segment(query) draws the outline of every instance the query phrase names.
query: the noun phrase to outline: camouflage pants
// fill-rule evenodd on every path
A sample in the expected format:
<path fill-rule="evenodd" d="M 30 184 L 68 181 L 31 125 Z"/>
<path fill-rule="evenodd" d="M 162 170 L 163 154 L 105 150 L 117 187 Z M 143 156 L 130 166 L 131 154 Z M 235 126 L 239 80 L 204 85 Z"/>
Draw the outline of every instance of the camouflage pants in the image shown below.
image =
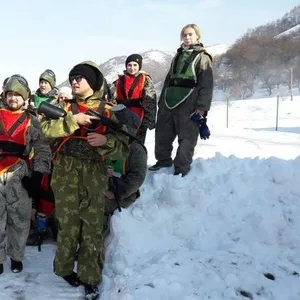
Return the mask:
<path fill-rule="evenodd" d="M 92 284 L 99 284 L 102 279 L 102 272 L 104 260 L 104 248 L 102 232 L 103 225 L 104 205 L 104 192 L 107 187 L 107 169 L 103 162 L 84 160 L 68 156 L 60 155 L 55 162 L 51 182 L 56 201 L 56 215 L 58 222 L 57 250 L 54 262 L 54 272 L 59 276 L 63 277 L 70 274 L 74 267 L 76 252 L 78 244 L 80 244 L 78 258 L 77 273 L 79 278 L 83 283 Z"/>
<path fill-rule="evenodd" d="M 29 233 L 31 213 L 32 201 L 29 197 L 27 191 L 23 188 L 21 180 L 24 176 L 26 171 L 21 165 L 12 172 L 6 172 L 0 175 L 0 263 L 4 262 L 6 258 L 6 254 L 11 258 L 17 261 L 23 261 L 24 256 L 26 241 Z"/>

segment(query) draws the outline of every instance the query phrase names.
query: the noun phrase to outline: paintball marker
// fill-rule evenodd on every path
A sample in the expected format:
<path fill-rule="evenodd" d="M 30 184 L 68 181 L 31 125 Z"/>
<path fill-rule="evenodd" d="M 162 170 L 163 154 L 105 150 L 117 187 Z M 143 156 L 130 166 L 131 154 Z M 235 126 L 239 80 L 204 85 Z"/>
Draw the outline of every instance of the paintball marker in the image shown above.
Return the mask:
<path fill-rule="evenodd" d="M 120 194 L 119 193 L 118 182 L 116 181 L 120 178 L 115 176 L 114 175 L 113 168 L 110 166 L 108 166 L 109 171 L 110 170 L 109 174 L 111 171 L 111 176 L 109 176 L 108 183 L 108 190 L 114 193 L 116 202 L 117 204 L 118 211 L 121 212 L 122 210 L 119 201 Z"/>
<path fill-rule="evenodd" d="M 41 249 L 41 246 L 43 242 L 47 237 L 47 230 L 46 215 L 42 213 L 38 212 L 40 213 L 37 213 L 35 221 L 33 221 L 32 226 L 34 232 L 33 232 L 28 236 L 26 244 L 28 246 L 38 246 L 38 250 L 40 253 Z"/>
<path fill-rule="evenodd" d="M 92 125 L 89 129 L 93 129 L 93 127 L 98 125 L 99 123 L 107 127 L 111 130 L 119 132 L 129 137 L 129 138 L 138 142 L 143 146 L 144 146 L 138 138 L 121 128 L 124 124 L 132 128 L 135 128 L 140 125 L 141 121 L 137 115 L 129 110 L 122 104 L 114 106 L 111 110 L 115 115 L 119 121 L 119 123 L 109 118 L 102 115 L 98 112 L 92 109 L 87 110 L 86 114 L 92 116 L 96 116 L 100 120 L 93 120 Z M 38 114 L 42 114 L 51 119 L 58 119 L 66 115 L 66 111 L 59 107 L 45 101 L 40 104 L 37 110 Z"/>
<path fill-rule="evenodd" d="M 41 246 L 47 232 L 46 215 L 42 213 L 38 213 L 37 216 L 36 222 L 35 223 L 35 227 L 36 227 L 38 242 L 37 240 L 38 245 L 38 249 L 39 253 L 41 250 Z"/>
<path fill-rule="evenodd" d="M 45 101 L 41 103 L 38 108 L 37 111 L 38 114 L 42 114 L 51 119 L 60 119 L 58 118 L 63 117 L 67 114 L 65 110 L 61 108 L 49 103 Z"/>

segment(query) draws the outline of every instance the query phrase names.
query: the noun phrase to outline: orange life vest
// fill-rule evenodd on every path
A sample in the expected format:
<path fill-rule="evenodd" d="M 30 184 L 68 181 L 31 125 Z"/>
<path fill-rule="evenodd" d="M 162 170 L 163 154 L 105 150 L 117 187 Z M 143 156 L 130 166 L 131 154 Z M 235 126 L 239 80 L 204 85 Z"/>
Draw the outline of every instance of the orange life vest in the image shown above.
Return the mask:
<path fill-rule="evenodd" d="M 19 111 L 15 112 L 2 108 L 4 109 L 0 109 L 0 174 L 4 173 L 10 168 L 19 162 L 23 159 L 27 159 L 24 155 L 25 150 L 27 142 L 26 135 L 27 130 L 31 123 L 31 119 L 29 115 L 23 111 Z"/>
<path fill-rule="evenodd" d="M 62 147 L 68 140 L 73 138 L 82 139 L 87 139 L 87 134 L 88 132 L 92 132 L 100 134 L 105 134 L 107 130 L 106 126 L 103 125 L 99 123 L 99 124 L 96 128 L 92 128 L 90 127 L 94 125 L 93 124 L 89 127 L 82 126 L 72 134 L 69 136 L 62 138 L 61 137 L 61 142 L 58 148 L 55 152 L 54 157 L 55 157 Z M 73 114 L 82 113 L 86 113 L 88 109 L 92 109 L 99 112 L 100 106 L 94 107 L 90 107 L 84 104 L 80 103 L 80 104 L 74 101 L 70 101 L 66 107 L 66 111 L 68 112 L 72 111 Z M 110 110 L 106 109 L 104 109 L 102 113 L 104 117 L 110 118 L 111 114 Z"/>
<path fill-rule="evenodd" d="M 144 117 L 144 109 L 141 104 L 143 99 L 143 93 L 145 82 L 146 74 L 141 73 L 135 77 L 126 74 L 119 76 L 119 78 L 116 82 L 116 99 L 118 104 L 123 104 L 131 111 L 135 113 L 139 116 L 140 120 L 142 121 Z"/>

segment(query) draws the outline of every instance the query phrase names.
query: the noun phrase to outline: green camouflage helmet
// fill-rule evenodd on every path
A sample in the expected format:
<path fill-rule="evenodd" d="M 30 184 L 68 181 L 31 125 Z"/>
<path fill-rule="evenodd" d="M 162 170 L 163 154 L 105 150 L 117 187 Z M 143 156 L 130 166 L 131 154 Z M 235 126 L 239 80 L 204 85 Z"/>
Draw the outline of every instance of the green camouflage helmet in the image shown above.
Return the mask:
<path fill-rule="evenodd" d="M 22 97 L 24 100 L 25 101 L 31 97 L 31 92 L 27 81 L 23 76 L 16 74 L 14 75 L 12 75 L 7 82 L 4 88 L 4 94 L 6 97 L 7 92 L 15 92 L 22 96 Z"/>
<path fill-rule="evenodd" d="M 48 69 L 47 69 L 40 75 L 39 82 L 42 80 L 46 80 L 45 81 L 49 82 L 49 83 L 52 89 L 53 88 L 54 88 L 56 84 L 56 78 L 55 74 L 52 70 Z"/>

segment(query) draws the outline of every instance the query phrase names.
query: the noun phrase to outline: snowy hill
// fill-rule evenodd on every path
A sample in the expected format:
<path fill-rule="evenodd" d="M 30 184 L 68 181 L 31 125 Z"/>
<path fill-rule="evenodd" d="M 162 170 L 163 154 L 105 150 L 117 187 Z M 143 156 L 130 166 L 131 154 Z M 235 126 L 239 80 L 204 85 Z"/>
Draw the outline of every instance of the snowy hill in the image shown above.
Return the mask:
<path fill-rule="evenodd" d="M 166 74 L 169 68 L 172 58 L 172 54 L 157 50 L 150 50 L 143 53 L 139 53 L 143 56 L 143 70 L 151 74 L 155 84 L 161 81 L 163 81 Z M 118 78 L 118 74 L 122 74 L 125 68 L 125 64 L 126 56 L 119 56 L 113 58 L 106 62 L 100 64 L 100 68 L 106 78 L 108 82 L 112 82 Z"/>
<path fill-rule="evenodd" d="M 232 45 L 224 44 L 217 44 L 215 45 L 214 45 L 206 47 L 206 50 L 213 56 L 218 56 L 224 54 L 228 51 L 231 46 Z"/>
<path fill-rule="evenodd" d="M 220 102 L 214 104 L 207 120 L 213 134 L 208 141 L 198 141 L 191 172 L 184 178 L 174 177 L 172 167 L 154 173 L 149 171 L 141 191 L 142 197 L 128 209 L 115 213 L 112 219 L 112 231 L 106 242 L 106 260 L 101 300 L 248 300 L 300 300 L 300 232 L 300 185 L 300 97 L 295 97 L 293 101 L 281 100 L 279 107 L 279 131 L 275 132 L 276 98 L 237 101 L 232 102 L 229 108 L 229 128 L 226 128 L 226 105 Z M 23 299 L 56 300 L 82 299 L 82 288 L 70 288 L 51 271 L 56 246 L 50 243 L 42 246 L 42 253 L 35 248 L 27 247 L 23 273 L 12 274 L 7 263 L 0 282 L 0 300 Z M 148 133 L 146 144 L 149 152 L 148 165 L 154 164 L 154 131 Z"/>
<path fill-rule="evenodd" d="M 295 26 L 275 36 L 274 38 L 280 38 L 286 36 L 297 34 L 299 32 L 300 34 L 300 24 L 299 24 Z"/>

